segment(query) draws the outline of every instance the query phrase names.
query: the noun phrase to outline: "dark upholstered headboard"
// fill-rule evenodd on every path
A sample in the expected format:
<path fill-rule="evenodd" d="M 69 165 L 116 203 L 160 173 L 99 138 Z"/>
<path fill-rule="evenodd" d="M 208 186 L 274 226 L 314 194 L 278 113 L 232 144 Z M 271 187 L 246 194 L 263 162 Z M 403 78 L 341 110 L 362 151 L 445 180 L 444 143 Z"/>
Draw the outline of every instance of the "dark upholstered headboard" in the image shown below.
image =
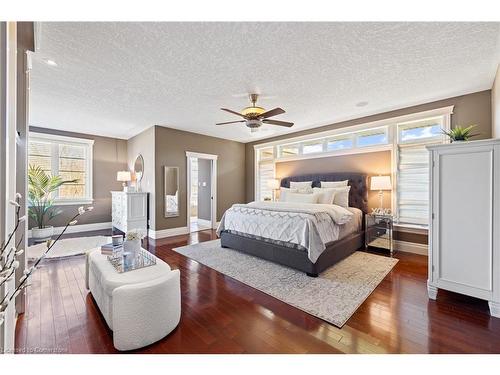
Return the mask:
<path fill-rule="evenodd" d="M 351 186 L 349 197 L 349 205 L 359 209 L 368 214 L 368 175 L 359 173 L 340 172 L 338 173 L 331 173 L 309 174 L 297 176 L 286 177 L 281 179 L 281 186 L 288 188 L 290 187 L 290 181 L 298 182 L 305 181 L 313 181 L 313 187 L 320 187 L 320 181 L 339 181 L 348 180 L 348 185 Z"/>

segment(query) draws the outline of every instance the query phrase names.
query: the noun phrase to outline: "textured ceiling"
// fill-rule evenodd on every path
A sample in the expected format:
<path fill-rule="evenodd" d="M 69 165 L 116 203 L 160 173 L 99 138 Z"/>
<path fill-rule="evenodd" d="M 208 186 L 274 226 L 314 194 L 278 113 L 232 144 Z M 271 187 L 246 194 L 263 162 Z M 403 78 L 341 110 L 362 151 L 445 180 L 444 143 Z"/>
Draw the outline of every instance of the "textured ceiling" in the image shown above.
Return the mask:
<path fill-rule="evenodd" d="M 31 125 L 123 138 L 128 138 L 153 125 L 160 125 L 244 142 L 444 98 L 491 88 L 500 55 L 500 23 L 39 23 L 38 49 L 33 60 L 31 94 Z M 220 111 L 220 106 L 238 110 L 249 104 L 244 93 L 259 92 L 264 96 L 258 103 L 268 109 L 280 106 L 288 112 L 274 119 L 296 122 L 292 129 L 268 126 L 263 132 L 251 134 L 244 124 L 214 126 L 216 122 L 231 121 L 237 117 Z M 46 64 L 47 58 L 56 61 L 56 67 Z M 368 102 L 367 106 L 357 107 L 358 102 Z"/>

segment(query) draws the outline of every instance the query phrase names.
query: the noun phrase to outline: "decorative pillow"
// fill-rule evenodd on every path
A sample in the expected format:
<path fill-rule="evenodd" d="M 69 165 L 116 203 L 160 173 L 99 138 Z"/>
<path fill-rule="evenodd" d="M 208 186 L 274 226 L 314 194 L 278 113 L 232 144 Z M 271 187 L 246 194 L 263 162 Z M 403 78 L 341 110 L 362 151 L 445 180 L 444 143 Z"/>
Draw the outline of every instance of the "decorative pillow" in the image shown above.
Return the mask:
<path fill-rule="evenodd" d="M 299 193 L 304 194 L 311 194 L 312 192 L 312 181 L 300 182 L 295 182 L 291 181 L 290 184 L 290 188 L 293 189 L 297 189 Z"/>
<path fill-rule="evenodd" d="M 321 181 L 320 184 L 321 188 L 333 188 L 344 187 L 348 185 L 348 180 L 343 180 L 345 181 Z"/>
<path fill-rule="evenodd" d="M 279 201 L 282 202 L 286 202 L 287 200 L 287 195 L 291 193 L 298 193 L 298 191 L 297 189 L 293 189 L 281 187 L 280 190 Z"/>
<path fill-rule="evenodd" d="M 343 186 L 345 187 L 331 188 L 315 188 L 312 190 L 316 193 L 319 193 L 323 191 L 330 190 L 334 191 L 334 195 L 333 204 L 335 204 L 344 207 L 349 207 L 349 192 L 351 187 L 349 186 Z"/>
<path fill-rule="evenodd" d="M 318 194 L 318 202 L 316 203 L 323 204 L 333 204 L 335 195 L 336 193 L 335 189 L 330 189 L 326 188 L 320 189 L 322 188 L 313 188 L 313 194 Z"/>
<path fill-rule="evenodd" d="M 318 203 L 319 194 L 309 194 L 291 193 L 287 193 L 286 196 L 286 202 L 301 203 Z"/>

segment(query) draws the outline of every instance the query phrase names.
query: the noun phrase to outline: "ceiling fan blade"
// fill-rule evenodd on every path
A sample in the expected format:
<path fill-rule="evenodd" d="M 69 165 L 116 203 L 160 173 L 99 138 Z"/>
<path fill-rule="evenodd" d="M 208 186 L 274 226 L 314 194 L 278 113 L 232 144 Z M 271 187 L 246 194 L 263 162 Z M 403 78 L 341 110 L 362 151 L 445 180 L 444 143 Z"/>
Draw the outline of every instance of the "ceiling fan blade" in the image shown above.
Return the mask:
<path fill-rule="evenodd" d="M 221 108 L 221 110 L 237 115 L 242 117 L 246 117 L 240 113 L 229 109 L 223 108 Z"/>
<path fill-rule="evenodd" d="M 276 108 L 265 112 L 258 116 L 261 118 L 266 118 L 274 116 L 285 113 L 286 112 L 282 109 L 280 108 Z"/>
<path fill-rule="evenodd" d="M 275 125 L 283 126 L 287 127 L 291 127 L 295 124 L 294 123 L 282 121 L 266 119 L 264 119 L 263 122 L 264 123 Z"/>
<path fill-rule="evenodd" d="M 240 123 L 245 122 L 245 120 L 240 120 L 236 121 L 233 121 L 220 123 L 216 123 L 216 125 L 223 125 L 227 124 Z"/>

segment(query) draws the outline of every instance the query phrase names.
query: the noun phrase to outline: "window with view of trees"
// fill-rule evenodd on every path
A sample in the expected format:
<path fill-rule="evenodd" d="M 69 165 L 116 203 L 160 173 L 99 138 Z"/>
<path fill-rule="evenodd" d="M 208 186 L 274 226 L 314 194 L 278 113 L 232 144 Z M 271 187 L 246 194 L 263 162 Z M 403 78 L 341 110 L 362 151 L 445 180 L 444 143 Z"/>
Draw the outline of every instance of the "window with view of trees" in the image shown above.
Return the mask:
<path fill-rule="evenodd" d="M 70 183 L 62 185 L 54 195 L 55 202 L 68 204 L 89 203 L 92 201 L 92 151 L 93 141 L 90 140 L 36 133 L 31 133 L 29 138 L 28 157 L 28 162 L 30 165 L 39 166 L 49 175 L 59 175 L 65 180 L 70 180 L 77 179 L 76 183 Z"/>

